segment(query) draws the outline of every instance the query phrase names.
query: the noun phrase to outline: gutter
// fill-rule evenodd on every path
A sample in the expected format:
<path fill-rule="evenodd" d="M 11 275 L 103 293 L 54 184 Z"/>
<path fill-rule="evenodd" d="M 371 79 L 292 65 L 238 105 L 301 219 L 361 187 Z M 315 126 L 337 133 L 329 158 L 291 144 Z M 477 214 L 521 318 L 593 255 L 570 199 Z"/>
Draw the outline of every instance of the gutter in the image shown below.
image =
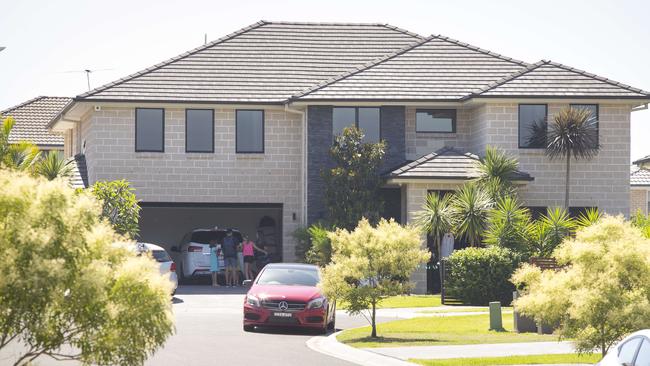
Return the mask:
<path fill-rule="evenodd" d="M 284 107 L 285 112 L 297 114 L 301 115 L 302 122 L 301 135 L 302 146 L 301 163 L 301 224 L 305 227 L 307 224 L 307 162 L 307 124 L 306 111 L 289 107 L 289 104 L 285 104 Z"/>

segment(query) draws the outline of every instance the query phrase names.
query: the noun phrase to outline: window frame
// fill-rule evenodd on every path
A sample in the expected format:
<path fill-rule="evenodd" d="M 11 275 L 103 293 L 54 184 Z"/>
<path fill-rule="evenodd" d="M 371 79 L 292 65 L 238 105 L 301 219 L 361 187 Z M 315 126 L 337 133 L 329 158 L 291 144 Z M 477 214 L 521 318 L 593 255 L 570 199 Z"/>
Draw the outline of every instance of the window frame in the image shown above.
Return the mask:
<path fill-rule="evenodd" d="M 443 108 L 444 109 L 428 108 L 422 109 L 416 109 L 415 116 L 415 129 L 416 133 L 435 134 L 453 134 L 457 133 L 457 109 Z M 431 112 L 436 111 L 453 111 L 452 124 L 452 131 L 424 131 L 418 130 L 417 117 L 418 112 L 427 112 L 429 111 Z"/>
<path fill-rule="evenodd" d="M 187 108 L 185 110 L 185 153 L 205 153 L 207 154 L 215 152 L 215 128 L 214 109 Z M 188 150 L 188 111 L 194 111 L 210 111 L 211 117 L 211 150 Z"/>
<path fill-rule="evenodd" d="M 617 347 L 617 349 L 616 358 L 618 362 L 623 346 L 624 346 L 632 341 L 636 339 L 640 339 L 640 341 L 636 349 L 632 358 L 632 364 L 636 364 L 636 359 L 638 355 L 640 349 L 643 344 L 644 340 L 646 340 L 650 343 L 650 339 L 642 335 L 637 335 L 628 339 Z"/>
<path fill-rule="evenodd" d="M 265 154 L 265 110 L 261 109 L 236 109 L 235 112 L 235 152 L 238 154 Z M 247 151 L 239 150 L 238 137 L 238 114 L 240 111 L 249 112 L 261 112 L 262 116 L 262 142 L 261 151 Z"/>
<path fill-rule="evenodd" d="M 157 108 L 135 107 L 135 137 L 134 142 L 135 152 L 151 152 L 164 153 L 165 151 L 165 108 Z M 162 111 L 162 143 L 161 150 L 138 149 L 138 110 L 158 110 Z"/>
<path fill-rule="evenodd" d="M 521 146 L 521 107 L 524 106 L 545 106 L 545 120 L 548 125 L 548 104 L 542 103 L 519 103 L 518 106 L 518 114 L 517 118 L 518 130 L 518 149 L 546 149 L 546 146 L 539 147 L 535 146 L 534 147 L 528 146 Z M 547 130 L 548 133 L 548 127 Z"/>
<path fill-rule="evenodd" d="M 569 108 L 580 108 L 580 106 L 595 106 L 596 110 L 596 144 L 599 145 L 600 125 L 600 113 L 599 104 L 595 103 L 571 103 Z"/>
<path fill-rule="evenodd" d="M 332 106 L 332 135 L 334 140 L 338 136 L 334 132 L 334 118 L 333 120 L 334 113 L 334 109 L 339 108 L 349 108 L 354 109 L 355 113 L 355 117 L 354 126 L 359 129 L 359 109 L 377 109 L 379 112 L 379 140 L 376 142 L 369 142 L 372 143 L 377 143 L 383 141 L 382 130 L 382 108 L 380 107 L 365 106 L 361 107 L 356 106 Z M 345 126 L 348 127 L 350 126 Z"/>

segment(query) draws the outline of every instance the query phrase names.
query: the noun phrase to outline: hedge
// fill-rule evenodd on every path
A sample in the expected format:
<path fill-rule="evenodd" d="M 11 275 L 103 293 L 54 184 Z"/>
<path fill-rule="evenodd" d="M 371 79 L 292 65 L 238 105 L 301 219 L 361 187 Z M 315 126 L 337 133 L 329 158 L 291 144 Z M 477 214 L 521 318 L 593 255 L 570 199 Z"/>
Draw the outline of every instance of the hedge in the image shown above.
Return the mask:
<path fill-rule="evenodd" d="M 509 280 L 514 271 L 518 267 L 521 260 L 520 256 L 505 248 L 496 247 L 478 248 L 473 247 L 455 251 L 448 259 L 446 265 L 447 278 L 445 282 L 445 290 L 447 295 L 457 299 L 468 305 L 486 305 L 491 301 L 499 301 L 505 306 L 511 303 L 514 286 Z"/>

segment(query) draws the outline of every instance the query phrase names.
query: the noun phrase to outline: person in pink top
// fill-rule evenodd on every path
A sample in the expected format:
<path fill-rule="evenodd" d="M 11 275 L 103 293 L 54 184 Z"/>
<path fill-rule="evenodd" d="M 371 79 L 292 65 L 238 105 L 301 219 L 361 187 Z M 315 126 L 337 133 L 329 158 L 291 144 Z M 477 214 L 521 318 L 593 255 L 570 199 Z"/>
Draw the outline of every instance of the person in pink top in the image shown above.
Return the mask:
<path fill-rule="evenodd" d="M 246 280 L 251 280 L 254 278 L 253 273 L 251 266 L 255 261 L 254 249 L 260 251 L 266 254 L 269 254 L 265 250 L 258 247 L 256 245 L 253 241 L 249 240 L 247 236 L 243 234 L 242 250 L 244 265 L 244 274 Z"/>

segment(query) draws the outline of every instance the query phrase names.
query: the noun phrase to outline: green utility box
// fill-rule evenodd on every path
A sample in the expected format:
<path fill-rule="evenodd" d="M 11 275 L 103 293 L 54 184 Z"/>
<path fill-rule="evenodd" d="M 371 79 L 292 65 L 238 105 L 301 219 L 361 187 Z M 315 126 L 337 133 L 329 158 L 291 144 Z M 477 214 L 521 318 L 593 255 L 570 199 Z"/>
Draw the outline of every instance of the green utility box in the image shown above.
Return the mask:
<path fill-rule="evenodd" d="M 490 326 L 489 330 L 499 331 L 503 331 L 501 306 L 500 302 L 489 302 L 489 308 Z"/>

